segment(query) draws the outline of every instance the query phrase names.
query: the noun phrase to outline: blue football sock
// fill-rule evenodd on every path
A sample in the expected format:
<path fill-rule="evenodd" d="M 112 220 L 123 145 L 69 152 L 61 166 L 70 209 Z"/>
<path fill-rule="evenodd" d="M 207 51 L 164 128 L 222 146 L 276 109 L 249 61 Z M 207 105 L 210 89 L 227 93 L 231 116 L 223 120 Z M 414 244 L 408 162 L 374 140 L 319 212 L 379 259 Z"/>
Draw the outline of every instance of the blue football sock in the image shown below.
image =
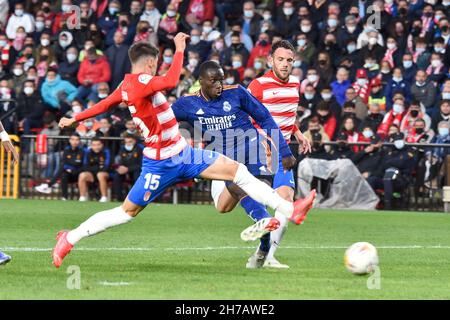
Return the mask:
<path fill-rule="evenodd" d="M 272 217 L 268 212 L 265 206 L 255 201 L 251 197 L 247 196 L 242 199 L 240 203 L 245 210 L 247 214 L 250 218 L 256 222 L 264 218 L 270 218 Z M 270 233 L 264 235 L 260 240 L 260 250 L 265 251 L 263 252 L 268 252 L 270 248 Z"/>

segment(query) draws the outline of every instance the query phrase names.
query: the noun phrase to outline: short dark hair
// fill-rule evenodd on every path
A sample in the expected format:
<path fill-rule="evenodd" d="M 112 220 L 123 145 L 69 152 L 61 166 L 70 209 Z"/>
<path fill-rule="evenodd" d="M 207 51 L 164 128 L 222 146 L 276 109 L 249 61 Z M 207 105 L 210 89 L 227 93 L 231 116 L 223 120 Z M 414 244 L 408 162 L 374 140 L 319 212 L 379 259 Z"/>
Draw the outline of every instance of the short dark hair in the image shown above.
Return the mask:
<path fill-rule="evenodd" d="M 217 70 L 221 69 L 221 66 L 217 62 L 212 60 L 210 60 L 203 62 L 200 66 L 199 71 L 199 75 L 203 77 L 204 76 L 205 76 L 208 71 L 211 70 Z"/>
<path fill-rule="evenodd" d="M 295 53 L 295 49 L 291 42 L 290 42 L 286 40 L 282 40 L 273 44 L 271 50 L 271 55 L 273 55 L 275 51 L 279 48 L 283 48 L 289 50 L 290 50 L 294 53 Z"/>
<path fill-rule="evenodd" d="M 159 49 L 150 44 L 145 42 L 137 42 L 131 46 L 128 53 L 131 63 L 133 64 L 137 63 L 140 59 L 146 56 L 151 56 L 149 57 L 157 58 L 159 55 Z"/>
<path fill-rule="evenodd" d="M 74 132 L 70 134 L 70 137 L 76 137 L 80 139 L 81 138 L 79 134 L 76 132 Z"/>
<path fill-rule="evenodd" d="M 91 140 L 91 142 L 98 141 L 102 143 L 103 145 L 103 141 L 98 137 L 93 137 Z"/>

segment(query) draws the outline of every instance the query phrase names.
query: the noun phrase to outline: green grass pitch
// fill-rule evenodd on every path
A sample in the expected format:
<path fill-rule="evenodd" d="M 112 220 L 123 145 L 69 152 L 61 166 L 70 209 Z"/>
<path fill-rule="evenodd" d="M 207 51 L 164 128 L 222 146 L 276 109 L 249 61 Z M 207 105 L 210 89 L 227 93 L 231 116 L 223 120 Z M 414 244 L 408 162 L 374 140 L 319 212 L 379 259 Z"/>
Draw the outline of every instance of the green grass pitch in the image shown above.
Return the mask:
<path fill-rule="evenodd" d="M 118 204 L 109 204 L 27 200 L 0 200 L 0 248 L 13 256 L 13 261 L 0 268 L 0 299 L 450 299 L 450 216 L 443 213 L 373 212 L 330 210 L 313 210 L 303 226 L 290 225 L 277 257 L 292 267 L 288 270 L 245 270 L 245 263 L 256 247 L 256 243 L 245 243 L 240 240 L 240 232 L 251 223 L 240 208 L 229 214 L 217 214 L 212 206 L 180 205 L 151 205 L 132 223 L 109 230 L 102 234 L 81 241 L 69 255 L 59 270 L 51 265 L 50 253 L 57 231 L 64 228 L 73 228 L 97 211 L 113 207 Z M 357 241 L 369 241 L 378 248 L 381 272 L 380 289 L 367 289 L 368 276 L 353 276 L 343 267 L 343 255 L 346 247 Z M 81 289 L 67 289 L 67 282 L 72 283 L 68 271 L 78 268 L 80 272 Z"/>

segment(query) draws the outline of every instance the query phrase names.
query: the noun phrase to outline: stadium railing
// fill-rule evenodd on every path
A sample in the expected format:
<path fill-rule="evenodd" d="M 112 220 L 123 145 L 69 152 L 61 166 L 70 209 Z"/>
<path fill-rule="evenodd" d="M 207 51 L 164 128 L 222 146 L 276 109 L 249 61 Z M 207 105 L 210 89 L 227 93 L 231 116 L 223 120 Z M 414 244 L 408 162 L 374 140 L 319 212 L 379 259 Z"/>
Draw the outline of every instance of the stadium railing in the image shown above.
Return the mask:
<path fill-rule="evenodd" d="M 46 136 L 47 146 L 45 154 L 36 149 L 36 142 L 38 135 L 21 135 L 21 145 L 28 145 L 28 150 L 22 151 L 21 160 L 22 165 L 20 168 L 20 197 L 24 198 L 41 199 L 58 199 L 60 196 L 60 190 L 56 187 L 56 191 L 48 195 L 41 194 L 34 190 L 35 186 L 50 179 L 57 171 L 60 165 L 59 161 L 64 148 L 68 143 L 69 136 Z M 158 202 L 169 203 L 185 203 L 208 204 L 212 203 L 210 196 L 210 181 L 191 181 L 189 182 L 180 184 L 170 189 L 156 201 Z M 101 138 L 110 150 L 112 155 L 116 156 L 118 152 L 122 138 L 118 137 Z M 437 147 L 442 148 L 450 148 L 450 145 L 415 143 L 410 143 L 405 145 L 425 149 Z M 72 183 L 69 188 L 69 194 L 71 199 L 78 199 L 78 188 L 76 183 Z M 350 146 L 354 145 L 365 146 L 370 143 L 358 142 L 356 143 L 349 143 Z M 85 145 L 89 145 L 91 138 L 86 138 L 81 139 Z M 338 144 L 337 142 L 331 141 L 323 144 L 331 146 Z M 298 149 L 293 141 L 292 146 L 293 151 Z M 394 145 L 391 143 L 383 143 L 383 146 L 389 146 Z"/>
<path fill-rule="evenodd" d="M 19 194 L 19 186 L 20 168 L 20 164 L 16 165 L 13 164 L 13 157 L 10 153 L 5 152 L 4 148 L 0 147 L 0 199 L 17 199 Z M 10 135 L 10 140 L 12 141 L 17 152 L 20 156 L 20 149 L 19 144 L 20 140 L 18 136 L 14 135 Z"/>
<path fill-rule="evenodd" d="M 60 199 L 60 194 L 59 181 L 57 181 L 57 186 L 54 192 L 48 195 L 37 192 L 34 187 L 42 183 L 47 182 L 57 173 L 60 165 L 60 160 L 64 149 L 68 144 L 69 136 L 45 136 L 47 143 L 46 148 L 37 147 L 37 143 L 39 135 L 21 135 L 21 145 L 27 149 L 21 153 L 20 187 L 20 197 L 30 199 Z M 163 203 L 171 203 L 175 204 L 179 203 L 212 204 L 210 197 L 210 181 L 188 181 L 184 183 L 180 183 L 166 191 L 163 195 L 158 198 L 156 202 Z M 123 138 L 117 137 L 106 137 L 101 139 L 110 150 L 112 163 L 114 163 L 118 153 Z M 69 184 L 69 199 L 73 200 L 77 200 L 79 195 L 77 182 Z M 80 139 L 84 145 L 88 146 L 93 138 L 84 137 Z M 132 182 L 128 180 L 123 187 L 127 190 L 130 187 Z M 95 196 L 95 188 L 91 188 L 91 194 Z M 108 187 L 111 196 L 112 182 Z M 111 170 L 112 175 L 114 171 L 114 165 Z"/>

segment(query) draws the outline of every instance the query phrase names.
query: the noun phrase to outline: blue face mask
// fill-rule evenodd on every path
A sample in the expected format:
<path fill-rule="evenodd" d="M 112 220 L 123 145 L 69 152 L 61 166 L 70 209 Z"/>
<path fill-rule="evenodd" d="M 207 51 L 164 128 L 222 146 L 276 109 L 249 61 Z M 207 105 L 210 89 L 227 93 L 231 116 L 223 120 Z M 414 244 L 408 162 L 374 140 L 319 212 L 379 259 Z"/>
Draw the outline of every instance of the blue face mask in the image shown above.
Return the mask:
<path fill-rule="evenodd" d="M 109 7 L 108 10 L 111 15 L 115 15 L 119 10 L 118 8 L 114 7 Z"/>
<path fill-rule="evenodd" d="M 439 135 L 442 136 L 447 136 L 449 133 L 449 128 L 441 127 L 443 128 L 438 128 Z"/>

